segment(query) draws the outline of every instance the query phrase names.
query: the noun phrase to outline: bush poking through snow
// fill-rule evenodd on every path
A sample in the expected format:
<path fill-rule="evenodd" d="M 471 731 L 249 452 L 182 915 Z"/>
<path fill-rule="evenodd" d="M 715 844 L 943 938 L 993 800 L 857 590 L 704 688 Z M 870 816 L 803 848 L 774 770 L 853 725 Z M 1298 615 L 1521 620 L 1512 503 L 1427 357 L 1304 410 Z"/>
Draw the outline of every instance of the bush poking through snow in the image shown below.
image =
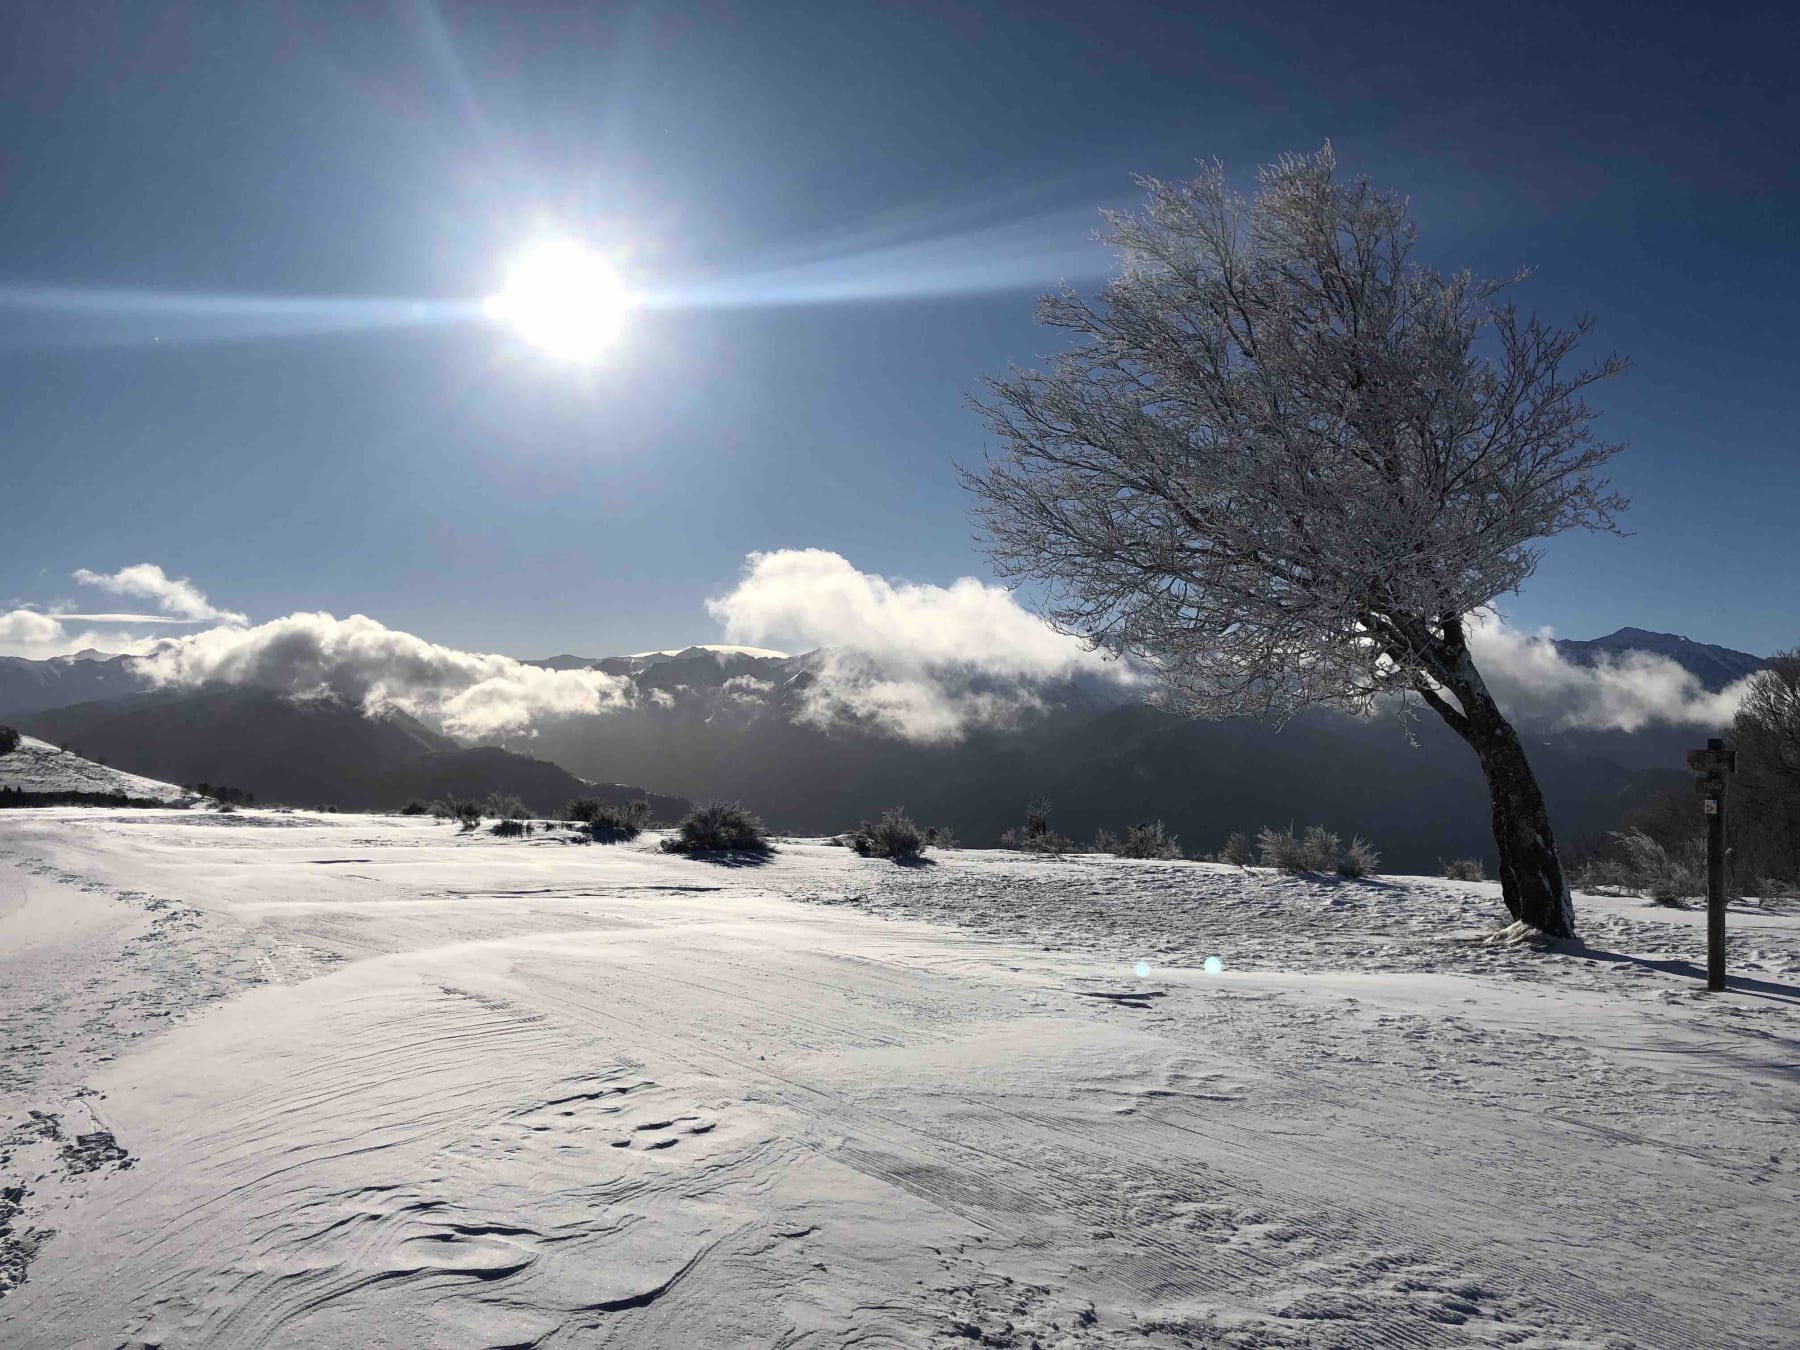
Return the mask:
<path fill-rule="evenodd" d="M 1280 830 L 1267 826 L 1259 833 L 1257 842 L 1263 865 L 1295 875 L 1333 873 L 1350 879 L 1375 875 L 1379 865 L 1379 855 L 1368 842 L 1357 836 L 1345 847 L 1337 834 L 1317 825 L 1311 826 L 1299 835 L 1292 825 Z"/>
<path fill-rule="evenodd" d="M 662 841 L 663 851 L 678 853 L 750 853 L 767 855 L 771 851 L 766 828 L 758 817 L 735 802 L 713 802 L 696 807 L 677 825 L 675 837 Z"/>
<path fill-rule="evenodd" d="M 1338 857 L 1335 870 L 1339 876 L 1350 879 L 1359 879 L 1376 875 L 1379 867 L 1379 855 L 1370 843 L 1359 836 L 1354 836 L 1349 844 Z"/>
<path fill-rule="evenodd" d="M 606 843 L 626 842 L 637 838 L 647 822 L 651 810 L 649 801 L 640 799 L 624 805 L 601 801 L 593 801 L 584 818 L 588 833 L 595 842 Z M 585 800 L 571 805 L 588 805 Z"/>
<path fill-rule="evenodd" d="M 480 808 L 481 814 L 496 817 L 502 820 L 522 820 L 530 814 L 524 802 L 515 794 L 508 793 L 503 794 L 496 791 L 490 793 Z"/>
<path fill-rule="evenodd" d="M 9 754 L 16 750 L 21 740 L 20 732 L 9 726 L 0 726 L 0 755 Z"/>
<path fill-rule="evenodd" d="M 1060 855 L 1069 852 L 1073 847 L 1073 841 L 1051 829 L 1048 822 L 1051 806 L 1047 798 L 1038 798 L 1027 804 L 1025 824 L 1019 828 L 1010 828 L 1002 833 L 999 842 L 1001 848 L 1027 852 Z"/>
<path fill-rule="evenodd" d="M 1472 882 L 1486 881 L 1486 876 L 1483 862 L 1477 858 L 1467 857 L 1448 861 L 1441 865 L 1441 876 L 1447 879 Z"/>
<path fill-rule="evenodd" d="M 400 815 L 409 816 L 419 816 L 433 813 L 433 806 L 418 798 L 411 798 L 401 809 Z"/>
<path fill-rule="evenodd" d="M 1574 880 L 1580 889 L 1644 895 L 1661 904 L 1673 905 L 1685 898 L 1706 895 L 1707 885 L 1704 845 L 1694 840 L 1672 852 L 1638 827 L 1612 833 L 1613 851 L 1588 863 Z"/>
<path fill-rule="evenodd" d="M 865 820 L 847 838 L 847 843 L 859 856 L 891 859 L 898 861 L 921 858 L 928 844 L 927 834 L 906 815 L 902 807 L 888 810 L 873 826 Z"/>
<path fill-rule="evenodd" d="M 1218 861 L 1244 867 L 1250 866 L 1255 860 L 1255 853 L 1246 836 L 1240 831 L 1234 831 L 1229 836 L 1218 854 Z"/>
<path fill-rule="evenodd" d="M 479 804 L 471 800 L 458 798 L 453 795 L 446 798 L 434 800 L 429 807 L 430 813 L 437 819 L 455 820 L 467 828 L 471 828 L 480 822 L 481 808 Z"/>
<path fill-rule="evenodd" d="M 1302 836 L 1291 824 L 1283 830 L 1267 826 L 1259 832 L 1257 843 L 1263 865 L 1293 875 L 1330 871 L 1334 866 L 1339 842 L 1335 836 L 1319 827 L 1311 827 Z"/>
<path fill-rule="evenodd" d="M 926 829 L 926 844 L 930 847 L 948 851 L 957 850 L 960 846 L 959 842 L 949 826 L 933 826 Z"/>
<path fill-rule="evenodd" d="M 500 837 L 521 837 L 533 833 L 533 828 L 531 824 L 520 819 L 512 817 L 506 817 L 497 821 L 491 828 L 491 833 Z"/>
<path fill-rule="evenodd" d="M 1097 832 L 1094 844 L 1094 851 L 1130 859 L 1171 860 L 1181 859 L 1183 855 L 1176 838 L 1167 834 L 1162 821 L 1154 821 L 1132 825 L 1122 839 L 1103 829 Z"/>

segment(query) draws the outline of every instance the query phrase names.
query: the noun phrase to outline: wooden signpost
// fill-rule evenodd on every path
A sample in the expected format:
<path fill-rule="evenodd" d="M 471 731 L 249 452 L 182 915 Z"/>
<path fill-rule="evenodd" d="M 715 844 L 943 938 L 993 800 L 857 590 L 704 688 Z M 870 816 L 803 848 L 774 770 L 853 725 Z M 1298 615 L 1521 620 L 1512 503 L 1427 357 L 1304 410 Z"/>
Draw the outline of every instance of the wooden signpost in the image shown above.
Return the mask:
<path fill-rule="evenodd" d="M 1703 800 L 1708 826 L 1708 853 L 1707 986 L 1710 991 L 1722 991 L 1726 988 L 1725 966 L 1726 916 L 1725 829 L 1726 778 L 1736 768 L 1736 751 L 1726 749 L 1722 738 L 1709 738 L 1705 749 L 1687 752 L 1688 768 L 1702 775 L 1695 785 Z"/>

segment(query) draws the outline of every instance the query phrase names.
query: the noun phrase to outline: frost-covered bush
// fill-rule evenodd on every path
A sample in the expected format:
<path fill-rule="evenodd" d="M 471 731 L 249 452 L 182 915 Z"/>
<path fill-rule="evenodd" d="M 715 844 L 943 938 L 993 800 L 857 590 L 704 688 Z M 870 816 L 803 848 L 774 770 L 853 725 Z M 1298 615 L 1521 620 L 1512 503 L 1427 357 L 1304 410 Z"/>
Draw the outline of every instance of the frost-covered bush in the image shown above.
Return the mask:
<path fill-rule="evenodd" d="M 21 739 L 20 733 L 16 729 L 9 726 L 0 726 L 0 755 L 10 754 L 19 746 Z"/>
<path fill-rule="evenodd" d="M 1094 844 L 1095 852 L 1109 853 L 1120 858 L 1164 860 L 1180 859 L 1183 855 L 1175 837 L 1167 834 L 1162 821 L 1154 821 L 1132 825 L 1122 839 L 1103 829 L 1097 833 Z"/>
<path fill-rule="evenodd" d="M 593 801 L 584 818 L 588 832 L 594 841 L 602 843 L 623 842 L 635 839 L 641 832 L 650 814 L 650 802 L 641 799 L 622 805 L 601 801 Z"/>
<path fill-rule="evenodd" d="M 1336 838 L 1318 827 L 1312 827 L 1302 836 L 1291 824 L 1283 830 L 1267 826 L 1259 832 L 1257 843 L 1263 865 L 1293 874 L 1327 871 L 1334 865 L 1337 846 Z"/>
<path fill-rule="evenodd" d="M 1483 862 L 1477 858 L 1468 857 L 1450 860 L 1441 865 L 1441 874 L 1444 878 L 1462 881 L 1478 882 L 1487 880 Z"/>
<path fill-rule="evenodd" d="M 1379 855 L 1368 842 L 1357 836 L 1345 848 L 1339 835 L 1316 824 L 1298 834 L 1291 825 L 1284 829 L 1265 828 L 1259 833 L 1257 842 L 1263 865 L 1292 874 L 1334 873 L 1349 878 L 1374 875 L 1379 865 Z"/>
<path fill-rule="evenodd" d="M 1693 841 L 1672 851 L 1640 829 L 1636 827 L 1611 833 L 1612 849 L 1587 864 L 1575 878 L 1578 888 L 1593 891 L 1609 890 L 1647 896 L 1659 903 L 1672 904 L 1684 898 L 1704 895 L 1708 889 L 1703 846 Z"/>
<path fill-rule="evenodd" d="M 1224 845 L 1218 853 L 1218 861 L 1225 863 L 1247 867 L 1256 859 L 1251 845 L 1246 836 L 1240 831 L 1233 831 L 1229 835 Z"/>
<path fill-rule="evenodd" d="M 531 834 L 533 830 L 531 824 L 517 818 L 507 817 L 499 820 L 491 827 L 491 833 L 500 837 L 519 837 Z"/>
<path fill-rule="evenodd" d="M 1010 828 L 1002 833 L 999 842 L 1001 848 L 1028 852 L 1060 855 L 1068 852 L 1074 847 L 1073 841 L 1051 829 L 1049 825 L 1050 801 L 1040 797 L 1027 805 L 1025 822 L 1022 827 Z"/>
<path fill-rule="evenodd" d="M 1379 855 L 1373 847 L 1360 836 L 1354 836 L 1349 844 L 1340 854 L 1336 863 L 1336 871 L 1339 876 L 1351 879 L 1369 877 L 1377 874 L 1379 866 Z"/>
<path fill-rule="evenodd" d="M 496 817 L 502 820 L 522 820 L 530 814 L 525 804 L 516 794 L 496 792 L 490 793 L 481 806 L 481 814 Z"/>
<path fill-rule="evenodd" d="M 470 799 L 463 799 L 452 795 L 445 798 L 434 800 L 430 805 L 430 812 L 435 818 L 454 820 L 468 827 L 478 824 L 482 813 L 481 805 Z"/>
<path fill-rule="evenodd" d="M 675 837 L 664 841 L 661 846 L 664 851 L 680 853 L 725 852 L 767 854 L 771 851 L 766 828 L 758 817 L 735 802 L 713 802 L 696 807 L 677 825 Z"/>
<path fill-rule="evenodd" d="M 952 829 L 947 826 L 934 826 L 926 828 L 926 844 L 930 847 L 948 851 L 957 850 L 960 845 Z"/>
<path fill-rule="evenodd" d="M 917 859 L 922 856 L 927 846 L 927 834 L 906 815 L 903 808 L 887 810 L 876 823 L 863 822 L 847 838 L 848 845 L 861 856 L 899 860 Z"/>

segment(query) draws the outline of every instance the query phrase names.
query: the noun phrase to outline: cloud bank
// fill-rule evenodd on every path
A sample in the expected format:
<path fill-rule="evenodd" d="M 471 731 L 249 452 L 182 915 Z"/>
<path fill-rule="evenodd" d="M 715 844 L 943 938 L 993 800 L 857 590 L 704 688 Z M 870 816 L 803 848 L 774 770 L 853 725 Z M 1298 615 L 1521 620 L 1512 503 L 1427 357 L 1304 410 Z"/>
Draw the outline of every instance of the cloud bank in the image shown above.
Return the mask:
<path fill-rule="evenodd" d="M 1113 683 L 1129 696 L 1150 690 L 1143 673 L 1051 630 L 1003 588 L 966 577 L 944 586 L 891 581 L 824 549 L 794 549 L 750 554 L 735 587 L 705 604 L 727 643 L 813 651 L 798 690 L 797 719 L 822 727 L 854 725 L 915 742 L 955 742 L 975 729 L 1012 726 L 1043 705 L 1043 685 L 1076 677 Z M 104 576 L 84 569 L 74 574 L 79 582 L 156 603 L 159 615 L 85 615 L 23 607 L 0 613 L 0 653 L 46 658 L 92 646 L 139 655 L 138 669 L 153 685 L 191 687 L 214 681 L 306 696 L 328 691 L 376 714 L 394 708 L 423 718 L 458 736 L 527 735 L 539 719 L 674 702 L 666 690 L 639 691 L 631 679 L 592 671 L 550 671 L 505 657 L 446 648 L 361 615 L 299 613 L 251 627 L 242 615 L 215 606 L 193 583 L 145 562 Z M 1470 626 L 1475 658 L 1501 706 L 1521 724 L 1534 729 L 1636 731 L 1653 723 L 1718 728 L 1729 723 L 1743 695 L 1743 683 L 1715 693 L 1668 657 L 1639 652 L 1584 665 L 1565 660 L 1546 633 L 1524 633 L 1490 615 Z M 70 623 L 146 621 L 220 624 L 184 637 L 155 641 L 122 632 L 73 631 Z M 776 706 L 784 697 L 765 681 L 743 674 L 724 684 L 722 697 L 739 707 Z"/>
<path fill-rule="evenodd" d="M 190 687 L 210 682 L 266 689 L 294 696 L 330 694 L 357 704 L 370 716 L 398 710 L 435 722 L 454 735 L 477 737 L 526 733 L 540 717 L 611 711 L 633 702 L 634 687 L 628 679 L 590 670 L 551 671 L 499 655 L 470 653 L 435 644 L 358 614 L 340 620 L 327 613 L 298 613 L 249 628 L 222 627 L 164 642 L 137 663 L 138 672 L 154 685 Z"/>
<path fill-rule="evenodd" d="M 1716 728 L 1730 724 L 1749 681 L 1740 681 L 1716 693 L 1706 689 L 1701 680 L 1669 657 L 1646 652 L 1628 652 L 1616 657 L 1603 656 L 1592 666 L 1570 662 L 1557 650 L 1547 632 L 1525 633 L 1488 616 L 1470 628 L 1470 650 L 1501 708 L 1522 724 L 1558 730 L 1613 730 L 1633 732 L 1653 723 Z"/>
<path fill-rule="evenodd" d="M 706 603 L 709 614 L 723 625 L 727 642 L 822 649 L 813 658 L 813 679 L 804 692 L 801 718 L 819 725 L 860 722 L 901 738 L 924 741 L 956 740 L 973 728 L 1010 725 L 1042 703 L 1031 683 L 1089 674 L 1129 683 L 1137 678 L 1130 669 L 1053 630 L 1019 604 L 1010 591 L 966 576 L 946 587 L 899 582 L 859 570 L 841 555 L 818 548 L 750 554 L 735 589 Z"/>

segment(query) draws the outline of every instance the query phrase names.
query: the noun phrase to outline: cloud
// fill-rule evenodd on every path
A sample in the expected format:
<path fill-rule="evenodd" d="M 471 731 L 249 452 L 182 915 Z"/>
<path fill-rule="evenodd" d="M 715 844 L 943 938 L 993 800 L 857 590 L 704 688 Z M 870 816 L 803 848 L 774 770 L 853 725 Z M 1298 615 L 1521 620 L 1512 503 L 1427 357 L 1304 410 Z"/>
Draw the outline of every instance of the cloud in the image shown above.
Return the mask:
<path fill-rule="evenodd" d="M 170 578 L 155 564 L 142 563 L 126 567 L 113 574 L 100 574 L 84 568 L 72 573 L 76 582 L 100 588 L 115 594 L 155 600 L 162 614 L 177 622 L 199 622 L 210 621 L 239 625 L 248 623 L 246 615 L 221 609 L 212 605 L 204 594 L 187 579 Z"/>
<path fill-rule="evenodd" d="M 436 722 L 452 734 L 471 736 L 526 733 L 538 717 L 606 712 L 632 703 L 635 688 L 628 679 L 590 670 L 551 671 L 499 655 L 471 653 L 435 644 L 357 614 L 341 620 L 327 613 L 297 613 L 250 628 L 221 627 L 161 643 L 137 663 L 138 672 L 158 686 L 192 687 L 211 682 L 262 688 L 300 697 L 328 693 L 357 704 L 370 716 L 397 709 Z"/>
<path fill-rule="evenodd" d="M 71 615 L 22 608 L 0 614 L 0 656 L 14 656 L 37 660 L 49 659 L 95 648 L 112 654 L 133 654 L 151 645 L 147 639 L 117 630 L 101 633 L 86 629 L 71 631 L 67 625 L 70 619 L 87 619 L 91 616 Z"/>
<path fill-rule="evenodd" d="M 724 626 L 727 641 L 818 649 L 800 718 L 822 725 L 856 721 L 911 740 L 958 740 L 973 727 L 1008 725 L 1041 703 L 1031 684 L 1088 672 L 1131 683 L 1134 673 L 1053 629 L 1019 605 L 1010 591 L 966 576 L 947 587 L 900 582 L 860 571 L 839 554 L 817 548 L 751 554 L 735 589 L 706 603 L 709 613 Z"/>
<path fill-rule="evenodd" d="M 62 642 L 65 638 L 65 632 L 58 618 L 32 610 L 16 609 L 0 615 L 0 645 L 26 647 L 45 646 Z"/>
<path fill-rule="evenodd" d="M 1527 634 L 1489 617 L 1471 626 L 1469 648 L 1501 708 L 1521 723 L 1561 730 L 1573 729 L 1634 731 L 1655 723 L 1717 728 L 1730 724 L 1749 681 L 1738 682 L 1714 694 L 1698 678 L 1667 656 L 1644 652 L 1628 652 L 1616 657 L 1603 656 L 1592 666 L 1570 662 L 1555 647 L 1547 631 Z"/>

